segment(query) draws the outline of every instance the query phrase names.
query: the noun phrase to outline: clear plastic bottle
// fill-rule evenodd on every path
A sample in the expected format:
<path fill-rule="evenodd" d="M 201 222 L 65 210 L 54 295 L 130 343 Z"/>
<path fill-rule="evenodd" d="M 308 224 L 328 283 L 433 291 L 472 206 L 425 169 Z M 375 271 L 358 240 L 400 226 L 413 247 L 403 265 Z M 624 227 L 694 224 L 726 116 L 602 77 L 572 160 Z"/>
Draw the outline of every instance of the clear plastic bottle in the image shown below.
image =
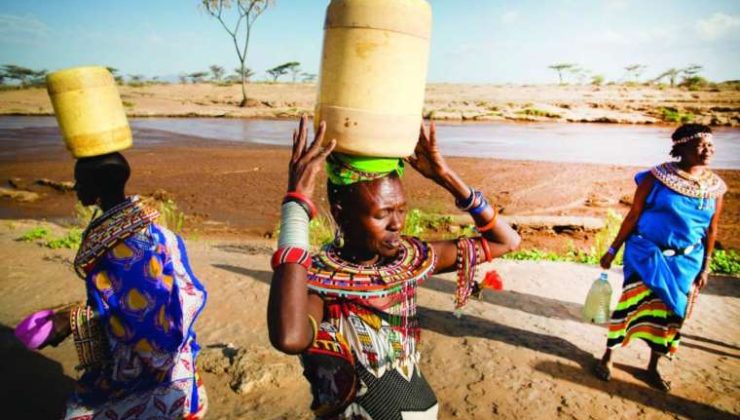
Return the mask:
<path fill-rule="evenodd" d="M 584 321 L 599 324 L 603 324 L 609 321 L 611 312 L 610 307 L 612 289 L 608 281 L 608 273 L 602 272 L 597 280 L 594 281 L 587 296 L 585 304 L 583 308 L 582 314 Z"/>

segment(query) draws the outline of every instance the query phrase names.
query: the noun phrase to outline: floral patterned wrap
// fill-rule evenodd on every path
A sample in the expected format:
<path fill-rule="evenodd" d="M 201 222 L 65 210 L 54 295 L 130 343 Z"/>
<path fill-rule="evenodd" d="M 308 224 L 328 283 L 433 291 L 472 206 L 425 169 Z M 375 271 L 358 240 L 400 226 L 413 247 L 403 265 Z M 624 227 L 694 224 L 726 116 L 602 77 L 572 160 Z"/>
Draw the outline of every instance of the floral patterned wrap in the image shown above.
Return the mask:
<path fill-rule="evenodd" d="M 206 291 L 191 269 L 182 239 L 170 231 L 151 222 L 144 223 L 139 219 L 149 217 L 151 212 L 140 210 L 141 204 L 134 198 L 110 210 L 88 228 L 83 241 L 96 240 L 114 244 L 92 261 L 88 258 L 77 258 L 85 263 L 77 269 L 84 271 L 89 305 L 98 315 L 110 347 L 110 358 L 103 368 L 85 372 L 67 406 L 66 418 L 76 419 L 109 418 L 200 418 L 206 410 L 206 394 L 195 368 L 198 349 L 193 324 L 205 305 Z M 124 221 L 136 231 L 127 233 L 125 225 L 116 229 L 104 222 L 112 217 Z M 100 247 L 89 244 L 80 248 L 82 252 Z M 109 235 L 119 235 L 124 239 L 112 241 Z"/>

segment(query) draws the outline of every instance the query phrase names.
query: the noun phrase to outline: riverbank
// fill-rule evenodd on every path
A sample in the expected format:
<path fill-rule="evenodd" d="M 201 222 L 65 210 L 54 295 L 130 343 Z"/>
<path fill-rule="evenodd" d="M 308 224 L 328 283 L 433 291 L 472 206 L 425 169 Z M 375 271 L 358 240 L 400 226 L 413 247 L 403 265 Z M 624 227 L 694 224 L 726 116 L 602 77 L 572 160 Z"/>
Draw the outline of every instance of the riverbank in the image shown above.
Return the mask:
<path fill-rule="evenodd" d="M 635 124 L 673 124 L 685 119 L 712 125 L 740 126 L 740 91 L 734 83 L 708 90 L 689 91 L 683 88 L 613 85 L 601 86 L 579 85 L 528 85 L 522 86 L 500 85 L 432 84 L 427 87 L 424 111 L 425 118 L 452 121 L 548 121 Z M 241 85 L 201 83 L 197 84 L 165 84 L 118 87 L 129 117 L 214 117 L 237 118 L 294 118 L 302 113 L 312 114 L 316 95 L 316 86 L 312 84 L 258 83 L 248 85 L 249 106 L 240 109 Z M 45 88 L 31 88 L 20 90 L 0 90 L 0 115 L 52 115 L 53 111 Z"/>
<path fill-rule="evenodd" d="M 440 401 L 440 419 L 643 418 L 665 419 L 682 418 L 731 419 L 740 415 L 738 380 L 740 376 L 740 280 L 713 278 L 698 300 L 693 315 L 682 330 L 682 342 L 675 361 L 667 366 L 666 374 L 674 383 L 670 395 L 651 389 L 639 376 L 648 361 L 648 347 L 639 341 L 616 353 L 612 382 L 604 383 L 589 373 L 596 357 L 602 353 L 607 329 L 580 321 L 581 304 L 599 271 L 596 267 L 565 263 L 496 261 L 481 270 L 496 269 L 503 279 L 504 291 L 485 293 L 483 300 L 471 300 L 461 320 L 452 316 L 453 273 L 432 277 L 419 288 L 419 318 L 422 329 L 421 368 Z M 195 326 L 202 350 L 197 364 L 209 395 L 208 419 L 310 419 L 310 392 L 297 358 L 275 352 L 268 342 L 265 312 L 271 274 L 269 262 L 271 242 L 238 239 L 190 238 L 187 242 L 191 267 L 208 290 L 208 304 Z M 25 350 L 12 334 L 12 328 L 29 312 L 83 299 L 85 286 L 70 267 L 75 252 L 65 249 L 53 250 L 16 239 L 39 224 L 35 220 L 0 223 L 0 312 L 0 375 L 8 379 L 0 384 L 0 394 L 5 395 L 4 418 L 56 419 L 79 373 L 74 370 L 76 355 L 70 338 L 57 347 L 35 352 Z M 619 290 L 621 273 L 614 269 L 610 278 L 613 289 Z"/>
<path fill-rule="evenodd" d="M 185 233 L 191 236 L 240 237 L 259 238 L 272 236 L 279 218 L 279 206 L 287 184 L 286 163 L 289 157 L 289 148 L 231 142 L 211 141 L 168 133 L 160 141 L 141 143 L 125 153 L 131 164 L 133 173 L 127 189 L 130 194 L 154 195 L 171 199 L 185 214 Z M 642 168 L 629 166 L 562 163 L 450 157 L 449 162 L 468 183 L 482 190 L 500 210 L 504 217 L 528 217 L 531 222 L 518 226 L 524 239 L 522 249 L 537 248 L 561 252 L 574 248 L 587 249 L 593 244 L 595 231 L 580 222 L 557 225 L 542 221 L 544 216 L 603 219 L 610 210 L 625 215 L 634 192 L 633 175 Z M 58 183 L 71 182 L 74 161 L 59 140 L 35 141 L 39 133 L 35 130 L 23 130 L 12 139 L 0 139 L 0 181 L 4 184 L 0 194 L 0 218 L 43 218 L 63 222 L 74 218 L 75 193 L 59 184 L 36 181 L 44 179 Z M 410 169 L 403 178 L 410 206 L 434 214 L 460 214 L 448 194 Z M 718 236 L 720 247 L 740 250 L 740 170 L 718 170 L 729 186 Z M 323 177 L 317 183 L 316 201 L 323 213 L 328 212 Z"/>

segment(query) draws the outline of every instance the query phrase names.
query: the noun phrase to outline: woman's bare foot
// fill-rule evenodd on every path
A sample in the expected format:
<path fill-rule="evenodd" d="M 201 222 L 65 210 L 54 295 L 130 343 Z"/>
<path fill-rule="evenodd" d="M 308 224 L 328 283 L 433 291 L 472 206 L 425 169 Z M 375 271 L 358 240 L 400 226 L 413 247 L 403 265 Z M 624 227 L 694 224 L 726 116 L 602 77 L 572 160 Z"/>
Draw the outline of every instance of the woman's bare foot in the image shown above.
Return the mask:
<path fill-rule="evenodd" d="M 645 376 L 645 380 L 649 385 L 658 390 L 665 392 L 669 392 L 671 389 L 671 382 L 663 378 L 657 369 L 653 370 L 648 370 Z"/>
<path fill-rule="evenodd" d="M 607 349 L 602 357 L 602 359 L 595 364 L 593 371 L 594 375 L 598 378 L 604 381 L 609 381 L 611 378 L 611 370 L 612 366 L 611 357 L 611 349 Z"/>
<path fill-rule="evenodd" d="M 663 378 L 658 367 L 660 360 L 668 361 L 670 359 L 665 359 L 662 354 L 651 350 L 651 358 L 646 371 L 644 381 L 654 388 L 664 392 L 669 392 L 671 388 L 671 382 Z"/>

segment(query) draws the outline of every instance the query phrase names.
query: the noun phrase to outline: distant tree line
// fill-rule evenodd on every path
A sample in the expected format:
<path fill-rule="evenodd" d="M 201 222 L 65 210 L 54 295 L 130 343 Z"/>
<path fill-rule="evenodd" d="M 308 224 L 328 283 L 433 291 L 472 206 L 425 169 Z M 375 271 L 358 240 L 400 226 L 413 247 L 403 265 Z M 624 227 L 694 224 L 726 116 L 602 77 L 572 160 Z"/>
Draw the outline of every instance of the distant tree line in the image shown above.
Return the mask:
<path fill-rule="evenodd" d="M 0 69 L 0 84 L 5 84 L 9 82 L 14 82 L 22 87 L 35 86 L 40 86 L 45 84 L 45 80 L 47 73 L 47 69 L 35 70 L 29 68 L 11 64 L 5 64 Z"/>
<path fill-rule="evenodd" d="M 227 74 L 224 67 L 217 65 L 210 65 L 207 71 L 199 71 L 188 73 L 182 73 L 178 75 L 180 83 L 196 83 L 213 82 L 221 84 L 231 84 L 239 82 L 242 77 L 242 71 L 241 67 L 235 68 L 231 74 Z M 316 79 L 316 74 L 304 72 L 301 68 L 299 62 L 291 61 L 266 70 L 267 80 L 273 83 L 279 82 L 281 77 L 289 75 L 291 83 L 313 83 Z M 256 73 L 252 69 L 245 67 L 243 73 L 245 82 L 251 82 Z"/>
<path fill-rule="evenodd" d="M 635 63 L 624 67 L 625 73 L 622 79 L 615 82 L 610 82 L 611 84 L 618 83 L 629 85 L 637 85 L 641 83 L 648 85 L 662 85 L 667 81 L 670 87 L 674 87 L 679 86 L 691 89 L 704 87 L 711 83 L 711 82 L 699 74 L 703 68 L 700 64 L 691 64 L 683 68 L 670 68 L 650 79 L 641 79 L 648 66 L 643 64 Z M 580 84 L 589 83 L 593 85 L 601 85 L 605 83 L 605 77 L 601 74 L 594 74 L 589 70 L 581 67 L 577 64 L 573 63 L 556 63 L 547 67 L 557 73 L 559 85 L 565 84 L 567 78 Z"/>
<path fill-rule="evenodd" d="M 231 74 L 227 74 L 225 68 L 216 64 L 209 66 L 208 70 L 185 73 L 179 73 L 178 78 L 180 83 L 203 83 L 208 82 L 226 85 L 239 83 L 243 76 L 246 82 L 250 82 L 256 74 L 252 69 L 239 67 L 234 69 Z M 38 70 L 12 64 L 7 64 L 0 67 L 0 85 L 6 85 L 20 87 L 44 86 L 46 82 L 46 76 L 48 72 L 46 69 Z M 266 81 L 273 82 L 279 82 L 281 77 L 289 75 L 291 83 L 313 83 L 316 79 L 316 74 L 304 72 L 301 68 L 300 63 L 292 61 L 279 65 L 267 70 L 265 74 Z M 113 76 L 118 85 L 139 86 L 168 83 L 158 76 L 150 77 L 140 74 L 130 74 L 122 75 L 117 68 L 108 66 L 107 68 Z"/>

